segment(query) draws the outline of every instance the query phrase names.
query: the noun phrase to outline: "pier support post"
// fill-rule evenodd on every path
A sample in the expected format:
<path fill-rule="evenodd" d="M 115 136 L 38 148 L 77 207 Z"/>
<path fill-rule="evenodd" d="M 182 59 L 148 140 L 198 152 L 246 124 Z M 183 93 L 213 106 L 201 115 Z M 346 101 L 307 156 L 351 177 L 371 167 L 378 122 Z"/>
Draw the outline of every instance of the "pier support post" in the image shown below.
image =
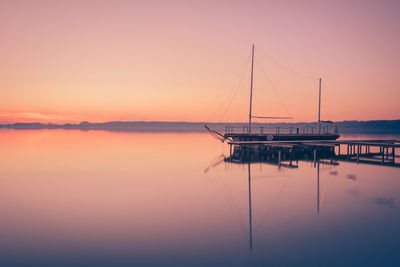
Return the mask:
<path fill-rule="evenodd" d="M 315 148 L 314 150 L 314 167 L 315 167 L 317 155 L 317 152 Z"/>
<path fill-rule="evenodd" d="M 357 147 L 357 165 L 359 163 L 359 159 L 360 149 L 361 149 L 359 144 Z"/>
<path fill-rule="evenodd" d="M 281 163 L 281 150 L 279 150 L 278 153 L 278 165 L 280 169 Z"/>
<path fill-rule="evenodd" d="M 392 146 L 392 162 L 394 165 L 395 161 L 395 146 Z"/>
<path fill-rule="evenodd" d="M 381 147 L 380 151 L 381 150 L 382 157 L 382 161 L 383 163 L 385 159 L 385 155 L 384 151 L 385 149 L 382 145 Z"/>

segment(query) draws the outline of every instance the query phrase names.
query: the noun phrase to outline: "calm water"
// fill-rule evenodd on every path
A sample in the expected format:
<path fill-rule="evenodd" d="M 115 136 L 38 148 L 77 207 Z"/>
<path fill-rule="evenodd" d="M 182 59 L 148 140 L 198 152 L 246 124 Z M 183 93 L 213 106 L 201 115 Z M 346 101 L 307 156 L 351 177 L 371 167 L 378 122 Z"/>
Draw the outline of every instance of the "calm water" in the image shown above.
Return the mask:
<path fill-rule="evenodd" d="M 331 266 L 361 265 L 365 266 L 400 265 L 400 168 L 340 162 L 338 166 L 300 162 L 298 169 L 280 168 L 267 164 L 236 164 L 221 162 L 221 157 L 228 149 L 205 133 L 126 133 L 95 131 L 52 130 L 2 130 L 0 134 L 1 141 L 0 196 L 0 266 L 272 266 L 276 265 Z M 347 136 L 347 138 L 374 138 L 374 136 Z"/>

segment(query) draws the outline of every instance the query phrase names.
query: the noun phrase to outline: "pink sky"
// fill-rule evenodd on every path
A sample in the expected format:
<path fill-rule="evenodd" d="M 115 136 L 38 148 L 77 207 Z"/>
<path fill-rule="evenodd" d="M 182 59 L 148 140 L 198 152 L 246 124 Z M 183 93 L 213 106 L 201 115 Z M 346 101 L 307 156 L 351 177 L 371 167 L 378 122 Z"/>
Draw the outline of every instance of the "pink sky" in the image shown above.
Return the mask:
<path fill-rule="evenodd" d="M 246 121 L 248 116 L 249 88 L 249 67 L 228 112 L 224 112 L 233 87 L 238 83 L 240 71 L 249 55 L 251 44 L 256 44 L 256 61 L 254 95 L 254 115 L 288 115 L 268 81 L 272 83 L 296 121 L 316 121 L 318 78 L 323 78 L 323 119 L 336 120 L 400 119 L 400 75 L 400 1 L 380 1 L 1 1 L 0 6 L 1 57 L 0 64 L 0 123 L 21 121 L 64 122 L 124 120 L 209 121 Z M 288 70 L 268 59 L 266 55 L 312 78 L 305 77 Z"/>

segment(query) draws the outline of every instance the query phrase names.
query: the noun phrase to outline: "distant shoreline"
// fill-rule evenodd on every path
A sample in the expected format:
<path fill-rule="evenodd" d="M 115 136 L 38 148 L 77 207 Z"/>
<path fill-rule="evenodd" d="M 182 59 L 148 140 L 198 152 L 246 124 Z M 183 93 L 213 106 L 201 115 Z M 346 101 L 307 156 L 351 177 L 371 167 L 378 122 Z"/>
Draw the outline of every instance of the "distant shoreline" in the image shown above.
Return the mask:
<path fill-rule="evenodd" d="M 83 122 L 77 124 L 65 123 L 67 124 L 37 123 L 24 123 L 2 124 L 0 128 L 5 129 L 27 130 L 54 129 L 59 129 L 92 130 L 124 131 L 141 132 L 203 132 L 207 130 L 204 127 L 205 124 L 219 131 L 225 131 L 225 123 L 188 122 L 172 122 L 150 121 L 146 122 L 142 121 L 112 121 L 110 122 L 97 123 Z M 340 133 L 359 133 L 382 134 L 400 134 L 400 120 L 372 120 L 370 121 L 343 121 L 334 123 L 338 128 Z M 302 122 L 300 123 L 253 123 L 254 127 L 263 127 L 267 130 L 275 130 L 276 127 L 285 128 L 292 127 L 297 128 L 312 127 L 317 128 L 317 122 Z M 230 123 L 227 125 L 239 127 L 247 126 L 247 123 Z"/>

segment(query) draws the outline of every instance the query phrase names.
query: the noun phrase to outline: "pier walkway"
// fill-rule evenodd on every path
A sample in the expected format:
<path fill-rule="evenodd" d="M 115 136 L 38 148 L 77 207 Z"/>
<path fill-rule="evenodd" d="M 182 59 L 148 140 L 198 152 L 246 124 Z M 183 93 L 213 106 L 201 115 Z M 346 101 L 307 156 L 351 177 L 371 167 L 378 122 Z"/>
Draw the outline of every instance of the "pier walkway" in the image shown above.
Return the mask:
<path fill-rule="evenodd" d="M 389 165 L 395 167 L 400 167 L 398 160 L 400 156 L 397 152 L 400 148 L 400 140 L 395 140 L 316 140 L 312 141 L 228 141 L 230 148 L 230 158 L 232 162 L 240 160 L 254 161 L 271 161 L 279 164 L 283 161 L 292 161 L 298 159 L 304 159 L 317 160 L 327 158 L 332 158 L 336 160 L 349 161 L 353 161 L 357 163 L 385 165 Z"/>

